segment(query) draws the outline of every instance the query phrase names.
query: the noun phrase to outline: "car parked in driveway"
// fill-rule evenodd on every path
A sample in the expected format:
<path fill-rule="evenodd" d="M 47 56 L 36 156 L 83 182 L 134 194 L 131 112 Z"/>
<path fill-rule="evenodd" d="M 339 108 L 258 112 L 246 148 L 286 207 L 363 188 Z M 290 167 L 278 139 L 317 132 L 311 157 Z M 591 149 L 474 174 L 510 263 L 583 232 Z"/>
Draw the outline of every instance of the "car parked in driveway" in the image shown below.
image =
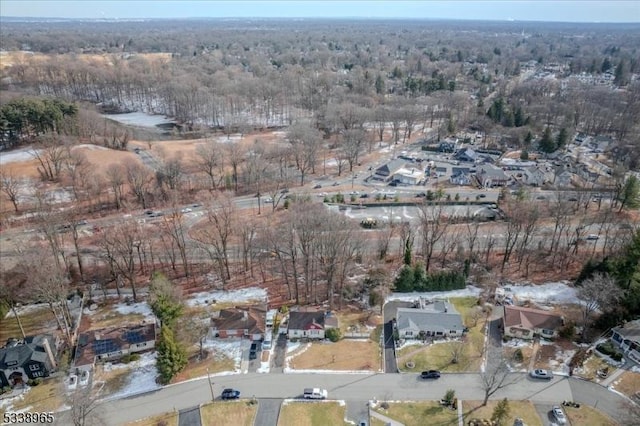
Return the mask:
<path fill-rule="evenodd" d="M 440 378 L 440 372 L 436 370 L 430 370 L 426 371 L 423 371 L 420 376 L 423 379 L 436 379 Z"/>
<path fill-rule="evenodd" d="M 537 369 L 530 371 L 530 377 L 534 378 L 539 379 L 551 380 L 553 378 L 553 374 L 550 371 L 542 369 Z"/>
<path fill-rule="evenodd" d="M 562 425 L 567 424 L 567 418 L 563 410 L 558 406 L 554 406 L 552 409 L 552 413 L 555 421 L 558 424 Z"/>
<path fill-rule="evenodd" d="M 229 388 L 227 388 L 222 391 L 221 398 L 222 399 L 224 400 L 237 399 L 240 397 L 240 391 Z"/>

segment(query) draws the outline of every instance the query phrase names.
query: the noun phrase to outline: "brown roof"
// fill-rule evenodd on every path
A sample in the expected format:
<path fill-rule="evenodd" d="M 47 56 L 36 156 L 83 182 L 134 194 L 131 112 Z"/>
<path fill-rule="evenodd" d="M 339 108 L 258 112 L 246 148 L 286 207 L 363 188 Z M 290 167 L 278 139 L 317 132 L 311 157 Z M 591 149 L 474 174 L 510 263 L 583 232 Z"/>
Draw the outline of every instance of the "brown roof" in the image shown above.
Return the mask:
<path fill-rule="evenodd" d="M 211 324 L 214 329 L 219 330 L 247 330 L 247 334 L 256 334 L 265 332 L 265 326 L 266 306 L 262 306 L 241 307 L 229 308 L 221 310 L 218 317 L 211 319 Z"/>
<path fill-rule="evenodd" d="M 504 317 L 503 319 L 505 328 L 514 326 L 521 327 L 528 329 L 543 329 L 554 330 L 563 325 L 563 317 L 549 313 L 545 311 L 536 309 L 512 306 L 504 306 Z"/>

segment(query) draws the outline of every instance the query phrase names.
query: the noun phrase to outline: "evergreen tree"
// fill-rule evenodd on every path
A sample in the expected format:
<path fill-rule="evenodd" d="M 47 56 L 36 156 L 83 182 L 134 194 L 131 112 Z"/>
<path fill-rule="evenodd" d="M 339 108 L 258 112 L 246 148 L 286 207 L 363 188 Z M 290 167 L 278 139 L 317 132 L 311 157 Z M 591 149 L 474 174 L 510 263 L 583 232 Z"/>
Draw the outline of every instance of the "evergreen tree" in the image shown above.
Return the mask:
<path fill-rule="evenodd" d="M 520 159 L 524 161 L 530 160 L 529 159 L 529 155 L 527 150 L 522 150 L 521 152 Z"/>
<path fill-rule="evenodd" d="M 620 195 L 618 199 L 620 203 L 620 212 L 625 208 L 636 208 L 640 207 L 640 181 L 634 175 L 630 175 L 626 180 L 620 192 Z"/>
<path fill-rule="evenodd" d="M 494 408 L 491 418 L 491 420 L 499 425 L 508 418 L 510 410 L 509 405 L 507 398 L 502 399 L 504 400 L 499 401 L 497 405 Z"/>
<path fill-rule="evenodd" d="M 557 136 L 556 141 L 556 149 L 562 148 L 566 143 L 568 138 L 568 134 L 566 128 L 562 128 Z"/>
<path fill-rule="evenodd" d="M 552 138 L 551 131 L 550 127 L 546 126 L 543 136 L 539 144 L 539 147 L 541 151 L 547 153 L 551 153 L 555 151 L 556 147 L 556 146 Z"/>
<path fill-rule="evenodd" d="M 376 76 L 375 85 L 376 94 L 385 94 L 385 83 L 383 77 L 380 75 Z"/>
<path fill-rule="evenodd" d="M 185 349 L 175 340 L 174 333 L 170 327 L 162 326 L 160 337 L 157 347 L 157 361 L 156 365 L 159 373 L 161 382 L 167 384 L 174 378 L 176 374 L 183 370 L 188 361 Z"/>
<path fill-rule="evenodd" d="M 617 66 L 615 72 L 615 76 L 614 83 L 619 86 L 626 86 L 629 82 L 629 72 L 627 68 L 626 63 L 624 59 L 622 59 Z"/>
<path fill-rule="evenodd" d="M 514 117 L 514 123 L 515 127 L 520 127 L 524 125 L 525 119 L 524 114 L 522 109 L 519 105 L 515 110 Z"/>
<path fill-rule="evenodd" d="M 526 136 L 525 137 L 524 142 L 526 146 L 529 146 L 531 143 L 533 139 L 533 135 L 532 135 L 531 131 L 528 131 Z"/>
<path fill-rule="evenodd" d="M 401 270 L 394 282 L 394 287 L 397 292 L 408 292 L 413 291 L 414 287 L 414 270 L 409 265 L 405 265 Z"/>
<path fill-rule="evenodd" d="M 609 70 L 612 66 L 611 62 L 610 62 L 609 58 L 605 58 L 602 63 L 600 72 L 601 71 L 603 73 Z"/>
<path fill-rule="evenodd" d="M 405 246 L 404 257 L 403 261 L 405 265 L 411 265 L 412 261 L 412 248 L 411 243 L 409 238 L 406 239 Z"/>

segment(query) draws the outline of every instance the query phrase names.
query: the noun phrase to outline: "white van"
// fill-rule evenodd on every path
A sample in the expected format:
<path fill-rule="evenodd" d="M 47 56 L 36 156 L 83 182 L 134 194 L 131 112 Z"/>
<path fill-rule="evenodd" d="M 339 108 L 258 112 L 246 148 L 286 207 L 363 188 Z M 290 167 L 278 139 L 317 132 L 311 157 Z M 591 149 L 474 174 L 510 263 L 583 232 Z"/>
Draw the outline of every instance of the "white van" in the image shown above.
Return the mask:
<path fill-rule="evenodd" d="M 325 399 L 329 396 L 327 390 L 318 388 L 305 388 L 304 390 L 303 397 L 306 399 Z"/>

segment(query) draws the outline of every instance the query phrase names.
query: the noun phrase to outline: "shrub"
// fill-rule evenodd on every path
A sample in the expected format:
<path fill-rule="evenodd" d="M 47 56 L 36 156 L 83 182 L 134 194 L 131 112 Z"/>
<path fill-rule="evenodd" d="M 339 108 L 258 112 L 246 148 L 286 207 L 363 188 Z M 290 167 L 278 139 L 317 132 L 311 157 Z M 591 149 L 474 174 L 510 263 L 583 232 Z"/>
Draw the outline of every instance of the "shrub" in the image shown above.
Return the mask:
<path fill-rule="evenodd" d="M 623 357 L 623 356 L 620 352 L 616 352 L 610 355 L 610 357 L 615 361 L 622 361 Z"/>
<path fill-rule="evenodd" d="M 559 330 L 559 336 L 564 339 L 570 340 L 574 338 L 575 334 L 575 326 L 573 322 L 569 321 L 566 325 Z"/>
<path fill-rule="evenodd" d="M 326 330 L 325 335 L 326 338 L 333 342 L 337 342 L 338 341 L 342 338 L 341 334 L 340 329 L 336 328 L 330 328 Z"/>
<path fill-rule="evenodd" d="M 519 348 L 517 348 L 513 355 L 513 359 L 517 362 L 522 362 L 524 359 L 523 353 L 521 349 Z"/>
<path fill-rule="evenodd" d="M 2 394 L 6 393 L 11 392 L 12 388 L 10 386 L 7 386 L 0 388 L 0 394 Z"/>
<path fill-rule="evenodd" d="M 38 385 L 42 383 L 42 379 L 41 378 L 38 378 L 34 379 L 29 379 L 27 382 L 28 385 L 32 387 L 38 386 Z"/>
<path fill-rule="evenodd" d="M 451 389 L 448 389 L 446 392 L 444 397 L 443 400 L 444 401 L 446 405 L 452 405 L 453 401 L 455 397 L 455 390 Z"/>

